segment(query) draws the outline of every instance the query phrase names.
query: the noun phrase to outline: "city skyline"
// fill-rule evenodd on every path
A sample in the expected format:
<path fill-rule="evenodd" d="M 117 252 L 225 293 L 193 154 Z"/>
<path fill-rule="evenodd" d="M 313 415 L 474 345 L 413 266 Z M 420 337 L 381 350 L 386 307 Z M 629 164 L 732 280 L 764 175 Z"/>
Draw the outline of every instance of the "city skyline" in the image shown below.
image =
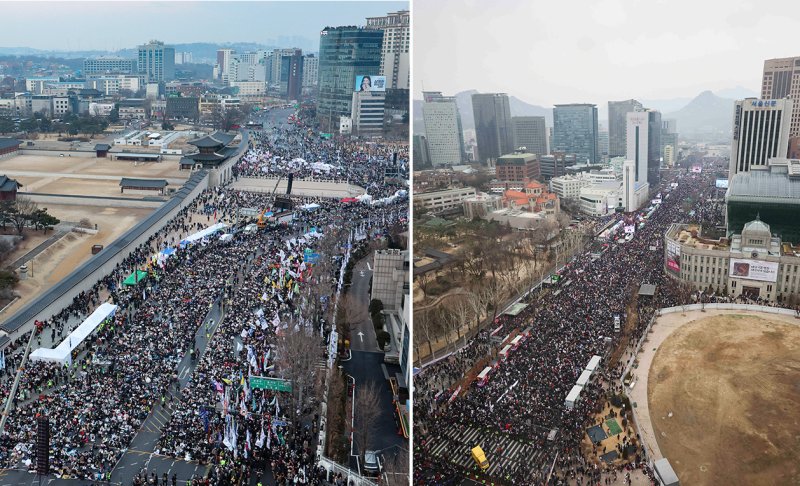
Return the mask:
<path fill-rule="evenodd" d="M 724 12 L 712 5 L 684 0 L 669 3 L 660 1 L 638 9 L 629 0 L 605 0 L 578 11 L 569 3 L 503 4 L 502 8 L 486 16 L 481 2 L 444 0 L 415 5 L 415 44 L 426 46 L 426 56 L 414 56 L 414 98 L 419 99 L 423 87 L 450 95 L 473 89 L 483 93 L 504 92 L 530 103 L 547 107 L 561 103 L 594 103 L 600 105 L 612 100 L 693 97 L 706 90 L 717 91 L 744 88 L 756 94 L 760 91 L 763 63 L 767 59 L 798 55 L 790 34 L 800 28 L 800 13 L 787 14 L 789 2 L 773 1 L 765 5 L 743 0 L 726 3 Z M 516 46 L 508 42 L 510 32 L 525 32 L 524 45 Z M 442 25 L 458 25 L 458 29 L 434 28 Z M 659 30 L 647 28 L 658 20 Z"/>
<path fill-rule="evenodd" d="M 318 50 L 320 32 L 325 26 L 354 25 L 365 26 L 367 17 L 382 16 L 389 12 L 408 9 L 408 2 L 382 1 L 362 1 L 340 2 L 325 1 L 303 2 L 156 2 L 36 2 L 32 3 L 10 2 L 5 4 L 4 13 L 11 18 L 22 18 L 36 8 L 37 24 L 41 27 L 35 36 L 31 35 L 29 23 L 21 22 L 7 24 L 0 36 L 0 47 L 21 47 L 65 52 L 95 50 L 112 51 L 132 49 L 153 39 L 161 40 L 166 44 L 248 42 L 261 43 L 278 42 L 280 38 L 300 40 L 311 44 L 311 50 Z M 118 23 L 108 19 L 120 18 L 123 9 L 126 25 L 138 25 L 137 29 L 120 29 Z M 242 22 L 218 22 L 222 18 L 239 18 Z M 91 29 L 77 29 L 75 25 L 91 25 Z M 183 22 L 175 22 L 175 17 L 189 19 Z"/>

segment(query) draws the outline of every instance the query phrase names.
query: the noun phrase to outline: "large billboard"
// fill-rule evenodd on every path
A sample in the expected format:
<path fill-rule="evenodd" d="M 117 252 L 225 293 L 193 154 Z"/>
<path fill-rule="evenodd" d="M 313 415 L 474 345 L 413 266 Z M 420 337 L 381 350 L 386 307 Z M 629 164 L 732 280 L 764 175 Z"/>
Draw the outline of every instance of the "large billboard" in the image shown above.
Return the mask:
<path fill-rule="evenodd" d="M 385 92 L 386 88 L 386 77 L 384 76 L 356 75 L 355 91 L 361 91 L 365 92 L 369 91 L 376 92 Z"/>
<path fill-rule="evenodd" d="M 776 262 L 769 262 L 740 259 L 730 259 L 729 277 L 771 282 L 776 282 L 779 264 Z"/>
<path fill-rule="evenodd" d="M 667 245 L 666 249 L 667 253 L 667 268 L 671 271 L 677 274 L 680 272 L 680 255 L 681 251 L 680 244 L 672 240 L 667 240 Z"/>

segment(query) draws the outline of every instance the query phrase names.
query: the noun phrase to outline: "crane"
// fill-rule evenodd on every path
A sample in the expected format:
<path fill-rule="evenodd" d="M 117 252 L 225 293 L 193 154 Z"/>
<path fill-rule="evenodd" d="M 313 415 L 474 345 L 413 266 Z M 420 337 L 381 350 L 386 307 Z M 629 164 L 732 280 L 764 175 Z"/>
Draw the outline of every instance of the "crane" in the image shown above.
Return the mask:
<path fill-rule="evenodd" d="M 259 215 L 257 223 L 259 229 L 262 229 L 266 227 L 265 213 L 269 210 L 265 207 Z M 278 186 L 282 179 L 282 175 L 279 175 L 278 179 L 271 194 L 272 199 L 274 202 L 276 191 L 277 193 Z"/>

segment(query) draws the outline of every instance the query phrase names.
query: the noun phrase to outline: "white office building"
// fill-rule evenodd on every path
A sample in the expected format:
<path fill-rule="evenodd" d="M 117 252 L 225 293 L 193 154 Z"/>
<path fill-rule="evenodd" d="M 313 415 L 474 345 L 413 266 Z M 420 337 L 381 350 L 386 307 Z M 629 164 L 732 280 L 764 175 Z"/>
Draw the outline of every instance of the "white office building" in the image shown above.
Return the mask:
<path fill-rule="evenodd" d="M 460 115 L 455 98 L 442 96 L 441 92 L 424 92 L 423 116 L 428 147 L 431 162 L 434 167 L 445 165 L 456 165 L 461 164 L 463 157 L 463 138 Z"/>
<path fill-rule="evenodd" d="M 549 181 L 550 188 L 550 192 L 554 193 L 562 199 L 579 199 L 581 188 L 591 186 L 591 181 L 579 175 L 563 175 L 565 176 L 555 177 Z"/>
<path fill-rule="evenodd" d="M 463 200 L 473 198 L 477 195 L 475 188 L 471 187 L 462 188 L 448 189 L 424 193 L 415 193 L 413 198 L 415 203 L 423 206 L 424 208 L 435 211 L 445 211 L 463 207 Z"/>
<path fill-rule="evenodd" d="M 308 54 L 303 57 L 303 69 L 302 88 L 310 88 L 318 85 L 319 75 L 319 57 L 312 54 Z"/>
<path fill-rule="evenodd" d="M 768 159 L 775 157 L 786 157 L 789 145 L 790 122 L 793 108 L 792 99 L 764 100 L 750 98 L 735 102 L 733 126 L 733 138 L 731 146 L 729 173 L 729 178 L 740 172 L 748 172 L 752 170 L 766 170 L 768 166 Z"/>
<path fill-rule="evenodd" d="M 384 311 L 400 311 L 404 295 L 409 291 L 409 252 L 396 249 L 387 249 L 385 250 L 377 250 L 374 255 L 374 263 L 371 299 L 378 299 L 383 303 Z"/>
<path fill-rule="evenodd" d="M 617 180 L 604 182 L 593 186 L 582 187 L 579 192 L 579 198 L 581 211 L 589 215 L 598 217 L 606 215 L 613 211 L 618 206 L 622 190 L 622 186 Z"/>
<path fill-rule="evenodd" d="M 638 182 L 642 181 L 647 183 L 648 163 L 648 112 L 644 111 L 637 111 L 626 113 L 627 122 L 626 128 L 627 160 L 634 161 L 634 180 Z"/>
<path fill-rule="evenodd" d="M 357 91 L 353 93 L 352 102 L 352 111 L 353 127 L 359 135 L 379 135 L 383 132 L 385 109 L 385 92 L 363 92 Z"/>

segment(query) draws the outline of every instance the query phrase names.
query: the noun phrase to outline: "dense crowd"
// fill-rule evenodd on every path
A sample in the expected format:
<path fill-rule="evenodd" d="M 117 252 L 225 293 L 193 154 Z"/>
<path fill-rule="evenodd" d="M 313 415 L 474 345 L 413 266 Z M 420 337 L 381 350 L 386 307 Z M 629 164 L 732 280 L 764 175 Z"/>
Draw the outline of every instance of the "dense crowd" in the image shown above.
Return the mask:
<path fill-rule="evenodd" d="M 266 473 L 275 484 L 329 484 L 322 469 L 317 466 L 316 448 L 319 424 L 319 362 L 313 362 L 308 383 L 298 383 L 289 362 L 291 346 L 282 343 L 293 337 L 309 349 L 318 348 L 320 362 L 330 331 L 329 311 L 351 243 L 379 236 L 391 225 L 407 226 L 408 198 L 399 196 L 380 206 L 357 201 L 344 202 L 333 199 L 291 197 L 296 208 L 293 221 L 254 231 L 244 231 L 244 220 L 223 239 L 216 234 L 187 245 L 183 238 L 219 220 L 235 223 L 238 207 L 271 207 L 273 196 L 216 188 L 207 190 L 88 291 L 80 294 L 70 306 L 41 324 L 34 341 L 35 349 L 47 335 L 56 345 L 103 301 L 119 305 L 114 315 L 74 350 L 70 367 L 40 361 L 30 362 L 24 371 L 14 407 L 0 441 L 0 462 L 4 468 L 35 468 L 36 416 L 45 415 L 51 424 L 51 470 L 62 477 L 105 481 L 148 415 L 159 406 L 172 413 L 153 452 L 210 466 L 208 476 L 194 484 L 247 485 L 250 478 Z M 370 183 L 378 181 L 369 166 L 378 159 L 358 154 L 359 146 L 330 146 L 308 142 L 303 134 L 282 139 L 278 149 L 287 154 L 296 143 L 300 152 L 333 161 L 335 148 L 349 160 L 349 168 Z M 292 392 L 250 389 L 248 376 L 293 378 Z M 28 337 L 23 336 L 6 348 L 8 365 L 18 364 Z M 167 484 L 168 476 L 145 470 L 135 477 L 134 484 Z M 124 286 L 121 281 L 137 268 L 149 271 L 146 278 L 132 286 Z M 179 366 L 191 361 L 195 368 L 186 381 L 178 377 Z M 1 391 L 8 396 L 12 375 L 4 372 Z M 161 261 L 153 257 L 167 247 L 176 251 Z M 220 323 L 207 320 L 216 310 L 225 315 Z M 403 184 L 389 184 L 381 190 L 398 192 Z M 203 334 L 208 345 L 197 344 Z"/>
<path fill-rule="evenodd" d="M 626 304 L 643 282 L 657 285 L 655 297 L 639 297 L 635 327 L 630 331 L 632 344 L 638 340 L 656 309 L 681 303 L 682 298 L 673 282 L 664 275 L 659 243 L 670 224 L 686 219 L 680 202 L 709 186 L 709 175 L 694 175 L 682 173 L 674 181 L 678 184 L 637 231 L 632 241 L 612 243 L 599 258 L 588 253 L 577 256 L 563 269 L 558 287 L 537 290 L 528 296 L 528 306 L 516 317 L 504 316 L 496 320 L 500 337 L 532 326 L 532 331 L 521 346 L 495 368 L 485 386 L 469 386 L 465 394 L 451 401 L 454 386 L 488 350 L 485 333 L 480 334 L 463 349 L 451 356 L 425 368 L 415 379 L 415 482 L 422 484 L 451 484 L 452 478 L 465 473 L 452 464 L 454 451 L 445 451 L 443 457 L 433 457 L 428 449 L 431 439 L 441 435 L 444 428 L 469 426 L 513 436 L 545 452 L 543 461 L 532 468 L 527 463 L 504 469 L 498 477 L 512 484 L 544 484 L 554 459 L 558 455 L 550 484 L 563 484 L 570 479 L 598 485 L 599 472 L 580 453 L 580 443 L 607 391 L 613 391 L 623 367 L 608 369 L 601 366 L 598 376 L 585 389 L 574 409 L 565 408 L 565 398 L 593 355 L 607 357 L 614 339 L 613 321 L 616 314 L 625 322 Z M 558 429 L 557 439 L 549 442 L 547 436 L 552 429 Z M 642 459 L 637 450 L 634 463 L 642 465 Z"/>
<path fill-rule="evenodd" d="M 295 125 L 278 125 L 259 132 L 251 132 L 248 149 L 235 168 L 235 174 L 240 177 L 287 177 L 292 173 L 295 179 L 318 180 L 330 180 L 338 182 L 348 182 L 364 187 L 373 198 L 378 199 L 390 196 L 395 189 L 392 184 L 385 184 L 386 176 L 408 181 L 408 144 L 389 144 L 360 141 L 326 140 L 313 132 Z"/>

